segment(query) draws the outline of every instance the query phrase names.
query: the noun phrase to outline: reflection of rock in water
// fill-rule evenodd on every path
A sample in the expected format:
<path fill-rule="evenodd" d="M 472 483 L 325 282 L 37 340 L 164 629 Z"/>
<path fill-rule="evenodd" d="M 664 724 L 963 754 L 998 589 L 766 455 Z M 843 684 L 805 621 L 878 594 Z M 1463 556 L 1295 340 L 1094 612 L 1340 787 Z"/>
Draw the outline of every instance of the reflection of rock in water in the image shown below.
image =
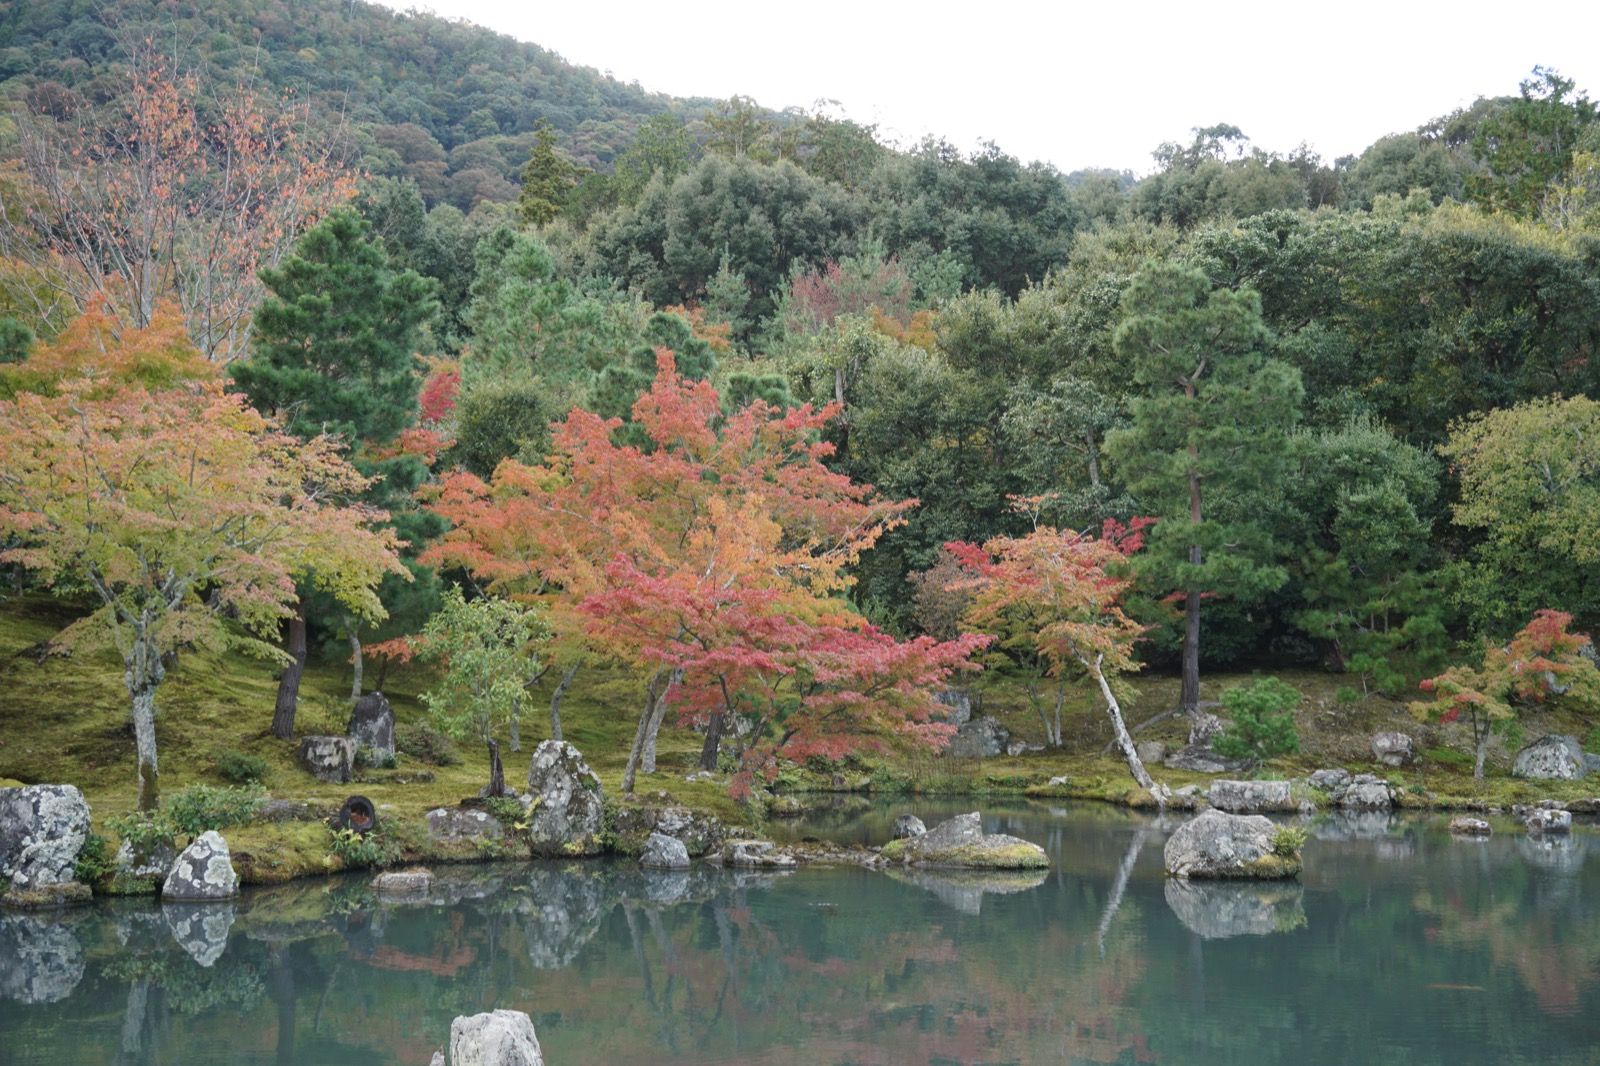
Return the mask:
<path fill-rule="evenodd" d="M 226 948 L 229 934 L 235 919 L 234 905 L 230 902 L 165 904 L 162 911 L 174 938 L 181 948 L 203 967 L 209 967 L 219 959 Z"/>
<path fill-rule="evenodd" d="M 1303 889 L 1298 883 L 1286 882 L 1238 884 L 1189 881 L 1172 877 L 1166 881 L 1166 902 L 1185 927 L 1206 939 L 1220 939 L 1243 935 L 1268 935 L 1303 927 L 1306 921 L 1303 905 Z"/>
<path fill-rule="evenodd" d="M 50 918 L 42 918 L 24 914 L 0 914 L 0 996 L 29 1004 L 53 1003 L 69 996 L 83 977 L 85 964 L 81 944 L 70 928 Z"/>
<path fill-rule="evenodd" d="M 685 870 L 645 870 L 640 873 L 643 883 L 643 898 L 653 904 L 666 905 L 679 903 L 688 898 L 691 890 L 691 880 L 689 872 Z"/>
<path fill-rule="evenodd" d="M 526 873 L 532 897 L 525 901 L 524 913 L 530 917 L 526 932 L 529 958 L 538 969 L 559 969 L 571 963 L 596 932 L 610 901 L 604 884 L 597 872 L 580 866 L 555 869 L 534 866 Z"/>
<path fill-rule="evenodd" d="M 119 944 L 131 954 L 149 954 L 155 951 L 165 949 L 169 942 L 170 931 L 158 908 L 141 899 L 136 904 L 131 901 L 119 901 L 112 905 L 117 908 L 112 921 L 112 927 Z"/>
<path fill-rule="evenodd" d="M 1587 839 L 1576 836 L 1522 836 L 1517 839 L 1517 849 L 1531 865 L 1563 874 L 1575 874 L 1581 871 L 1585 858 Z"/>
<path fill-rule="evenodd" d="M 983 871 L 938 870 L 888 867 L 884 871 L 895 879 L 929 891 L 943 903 L 962 913 L 976 915 L 980 913 L 982 900 L 985 894 L 1012 894 L 1030 890 L 1044 883 L 1048 877 L 1048 870 Z"/>
<path fill-rule="evenodd" d="M 1390 812 L 1382 810 L 1333 812 L 1320 819 L 1311 827 L 1310 834 L 1314 839 L 1329 841 L 1368 840 L 1381 839 L 1388 836 L 1394 819 Z"/>

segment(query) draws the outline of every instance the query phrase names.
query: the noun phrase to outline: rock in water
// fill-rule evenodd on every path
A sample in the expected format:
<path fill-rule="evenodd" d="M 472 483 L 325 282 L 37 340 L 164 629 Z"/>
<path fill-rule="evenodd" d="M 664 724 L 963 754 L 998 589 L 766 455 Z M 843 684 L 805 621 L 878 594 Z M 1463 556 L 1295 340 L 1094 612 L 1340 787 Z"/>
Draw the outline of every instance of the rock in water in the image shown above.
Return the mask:
<path fill-rule="evenodd" d="M 19 891 L 74 882 L 76 861 L 89 832 L 90 810 L 80 791 L 73 785 L 40 784 L 18 788 L 0 788 L 0 883 L 9 880 L 11 888 Z"/>
<path fill-rule="evenodd" d="M 214 830 L 209 830 L 194 840 L 177 859 L 162 888 L 162 899 L 196 901 L 227 899 L 238 894 L 238 878 L 232 866 L 228 847 L 223 837 Z"/>
<path fill-rule="evenodd" d="M 388 871 L 377 875 L 372 882 L 372 888 L 384 899 L 405 900 L 425 899 L 432 887 L 433 874 L 425 868 L 401 871 Z"/>
<path fill-rule="evenodd" d="M 768 841 L 756 840 L 738 840 L 725 843 L 720 856 L 722 862 L 728 866 L 739 868 L 785 869 L 796 866 L 795 858 Z"/>
<path fill-rule="evenodd" d="M 603 793 L 599 779 L 587 765 L 576 748 L 562 741 L 547 740 L 540 743 L 532 757 L 527 782 L 534 804 L 530 817 L 529 837 L 534 855 L 548 857 L 596 855 L 600 853 L 604 814 Z"/>
<path fill-rule="evenodd" d="M 947 820 L 922 834 L 892 841 L 879 852 L 884 859 L 908 865 L 962 869 L 1036 869 L 1049 867 L 1048 856 L 1038 845 L 1004 834 L 984 834 L 979 812 L 970 812 Z"/>
<path fill-rule="evenodd" d="M 647 839 L 640 857 L 640 865 L 649 868 L 673 870 L 689 868 L 690 864 L 689 854 L 681 840 L 653 831 Z"/>
<path fill-rule="evenodd" d="M 988 715 L 971 720 L 960 726 L 946 749 L 948 755 L 958 758 L 991 758 L 1000 756 L 1005 752 L 1010 741 L 1009 731 L 995 719 Z"/>
<path fill-rule="evenodd" d="M 1537 809 L 1527 813 L 1524 824 L 1529 832 L 1536 835 L 1551 834 L 1551 835 L 1571 833 L 1572 819 L 1570 812 L 1563 810 Z"/>
<path fill-rule="evenodd" d="M 1210 809 L 1180 826 L 1169 838 L 1164 849 L 1164 861 L 1167 872 L 1176 877 L 1231 879 L 1278 879 L 1296 876 L 1301 868 L 1299 857 L 1278 855 L 1272 850 L 1277 827 L 1265 816 L 1232 814 Z"/>
<path fill-rule="evenodd" d="M 900 814 L 894 821 L 890 838 L 897 840 L 922 835 L 928 830 L 922 820 L 913 814 Z"/>
<path fill-rule="evenodd" d="M 361 697 L 354 705 L 347 727 L 347 733 L 358 749 L 368 749 L 381 756 L 391 757 L 395 756 L 394 714 L 389 702 L 381 692 L 374 692 Z"/>
<path fill-rule="evenodd" d="M 1219 780 L 1211 784 L 1207 797 L 1211 805 L 1220 810 L 1235 813 L 1288 812 L 1299 810 L 1299 801 L 1293 796 L 1291 783 L 1285 780 L 1273 781 L 1253 781 Z"/>
<path fill-rule="evenodd" d="M 1588 768 L 1581 744 L 1573 736 L 1552 734 L 1543 737 L 1522 749 L 1515 758 L 1512 771 L 1513 776 L 1531 779 L 1558 780 L 1576 780 L 1587 776 Z"/>
<path fill-rule="evenodd" d="M 533 1024 L 527 1014 L 519 1011 L 497 1010 L 491 1012 L 455 1018 L 451 1026 L 450 1059 L 452 1066 L 543 1066 L 542 1054 Z"/>
<path fill-rule="evenodd" d="M 1451 819 L 1448 827 L 1450 832 L 1457 835 L 1477 837 L 1488 837 L 1492 831 L 1490 823 L 1485 820 L 1466 816 L 1458 816 Z"/>
<path fill-rule="evenodd" d="M 1413 739 L 1410 735 L 1399 732 L 1381 732 L 1370 737 L 1370 746 L 1374 757 L 1378 762 L 1391 767 L 1401 767 L 1411 765 L 1415 760 L 1415 748 Z"/>
<path fill-rule="evenodd" d="M 329 783 L 347 783 L 352 779 L 355 750 L 355 743 L 349 737 L 331 736 L 307 736 L 302 738 L 297 750 L 297 759 L 317 780 Z"/>

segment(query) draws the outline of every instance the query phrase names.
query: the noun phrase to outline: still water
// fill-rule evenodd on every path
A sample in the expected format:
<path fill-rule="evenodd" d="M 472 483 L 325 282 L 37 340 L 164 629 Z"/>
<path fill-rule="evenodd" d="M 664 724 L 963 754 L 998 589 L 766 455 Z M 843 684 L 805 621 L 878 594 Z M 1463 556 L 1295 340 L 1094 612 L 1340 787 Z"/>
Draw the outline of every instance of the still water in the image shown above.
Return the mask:
<path fill-rule="evenodd" d="M 0 914 L 0 1062 L 8 1064 L 426 1064 L 456 1015 L 504 1006 L 530 1013 L 551 1066 L 632 1063 L 1405 1063 L 1600 1063 L 1600 841 L 1585 826 L 1569 841 L 1541 845 L 1502 825 L 1490 841 L 1451 840 L 1441 819 L 1325 818 L 1314 824 L 1299 885 L 1183 886 L 1162 877 L 1161 846 L 1172 825 L 1099 805 L 986 807 L 985 826 L 1040 842 L 1054 862 L 1048 873 L 988 877 L 846 869 L 763 876 L 698 867 L 689 874 L 646 874 L 623 862 L 443 868 L 429 905 L 379 905 L 358 878 L 251 891 L 233 905 L 204 908 L 109 902 L 55 920 Z M 906 803 L 839 809 L 788 830 L 844 840 L 883 841 L 893 814 L 911 808 L 931 822 L 960 806 Z"/>

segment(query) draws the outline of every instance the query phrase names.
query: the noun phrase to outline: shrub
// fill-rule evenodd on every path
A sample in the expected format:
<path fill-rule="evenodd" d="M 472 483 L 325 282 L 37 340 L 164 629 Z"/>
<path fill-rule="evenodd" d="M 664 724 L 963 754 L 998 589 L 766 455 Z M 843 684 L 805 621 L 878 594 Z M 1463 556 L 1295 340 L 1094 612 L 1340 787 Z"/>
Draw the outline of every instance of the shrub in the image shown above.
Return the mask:
<path fill-rule="evenodd" d="M 1279 825 L 1274 832 L 1271 843 L 1274 854 L 1286 858 L 1291 858 L 1297 855 L 1307 840 L 1308 834 L 1304 828 L 1287 825 Z"/>
<path fill-rule="evenodd" d="M 87 836 L 77 858 L 75 866 L 75 880 L 91 886 L 110 874 L 114 867 L 114 861 L 106 838 L 91 831 Z"/>
<path fill-rule="evenodd" d="M 261 782 L 267 771 L 267 763 L 263 758 L 234 750 L 227 750 L 218 755 L 215 761 L 217 772 L 224 780 L 236 785 L 244 785 Z"/>
<path fill-rule="evenodd" d="M 428 764 L 441 767 L 457 765 L 462 761 L 456 747 L 449 737 L 427 725 L 419 724 L 396 728 L 396 747 L 399 752 Z"/>
<path fill-rule="evenodd" d="M 166 814 L 172 825 L 179 832 L 194 838 L 209 830 L 216 830 L 248 824 L 266 798 L 265 792 L 259 787 L 215 787 L 196 784 L 183 789 L 170 798 Z"/>
<path fill-rule="evenodd" d="M 1296 689 L 1276 678 L 1262 678 L 1245 685 L 1232 687 L 1223 693 L 1222 702 L 1232 720 L 1231 725 L 1214 739 L 1213 746 L 1218 753 L 1230 758 L 1261 760 L 1299 751 L 1299 741 L 1293 714 L 1302 697 Z"/>
<path fill-rule="evenodd" d="M 1335 701 L 1341 704 L 1354 704 L 1361 700 L 1361 693 L 1351 686 L 1340 686 L 1335 693 Z"/>
<path fill-rule="evenodd" d="M 173 846 L 178 832 L 166 812 L 135 811 L 129 814 L 110 818 L 108 824 L 123 842 L 127 842 L 136 854 L 147 855 L 164 846 Z"/>

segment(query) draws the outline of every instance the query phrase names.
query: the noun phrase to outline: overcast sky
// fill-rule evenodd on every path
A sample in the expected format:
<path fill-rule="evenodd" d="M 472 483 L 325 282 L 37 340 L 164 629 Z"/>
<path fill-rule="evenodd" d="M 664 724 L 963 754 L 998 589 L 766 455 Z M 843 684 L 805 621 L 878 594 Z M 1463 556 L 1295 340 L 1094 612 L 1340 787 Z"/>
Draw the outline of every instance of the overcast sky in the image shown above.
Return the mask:
<path fill-rule="evenodd" d="M 657 92 L 716 97 L 745 94 L 774 109 L 836 98 L 850 118 L 876 124 L 889 139 L 910 142 L 934 132 L 967 149 L 988 138 L 1022 159 L 1046 159 L 1066 171 L 1090 165 L 1149 171 L 1151 149 L 1165 140 L 1188 141 L 1190 128 L 1229 121 L 1261 147 L 1286 152 L 1304 140 L 1327 159 L 1358 152 L 1384 133 L 1409 129 L 1484 95 L 1510 94 L 1536 63 L 1554 67 L 1600 97 L 1600 0 L 1559 0 L 1537 4 L 1345 0 L 1330 3 L 1254 2 L 1020 3 L 1013 0 L 955 4 L 820 0 L 780 4 L 717 0 L 671 3 L 530 3 L 526 0 L 383 0 L 396 9 L 420 7 L 488 26 Z"/>

